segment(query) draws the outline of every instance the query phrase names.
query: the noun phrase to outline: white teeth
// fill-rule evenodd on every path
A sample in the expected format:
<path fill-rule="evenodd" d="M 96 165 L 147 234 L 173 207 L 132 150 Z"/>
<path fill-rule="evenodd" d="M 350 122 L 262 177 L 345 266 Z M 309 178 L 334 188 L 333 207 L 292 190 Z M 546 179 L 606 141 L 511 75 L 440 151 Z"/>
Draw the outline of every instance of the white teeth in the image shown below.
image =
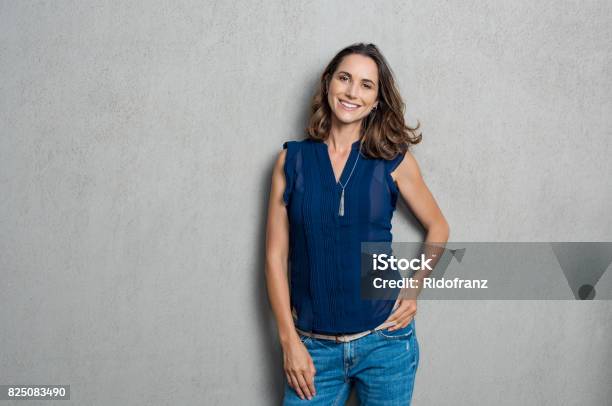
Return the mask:
<path fill-rule="evenodd" d="M 359 106 L 355 105 L 342 101 L 340 101 L 341 104 L 348 108 L 353 109 L 358 107 Z"/>

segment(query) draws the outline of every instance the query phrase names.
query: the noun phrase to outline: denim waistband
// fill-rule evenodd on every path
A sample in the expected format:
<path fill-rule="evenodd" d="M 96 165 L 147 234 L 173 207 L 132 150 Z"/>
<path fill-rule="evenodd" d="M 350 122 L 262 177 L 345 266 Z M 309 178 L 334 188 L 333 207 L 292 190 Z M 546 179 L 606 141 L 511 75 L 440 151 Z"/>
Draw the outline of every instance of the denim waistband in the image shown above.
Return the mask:
<path fill-rule="evenodd" d="M 296 330 L 301 334 L 305 336 L 329 340 L 337 342 L 348 342 L 365 336 L 377 330 L 383 329 L 392 326 L 396 324 L 395 322 L 384 322 L 379 325 L 373 329 L 367 330 L 361 332 L 348 334 L 340 334 L 336 335 L 322 334 L 303 331 L 296 327 Z M 398 302 L 396 301 L 392 309 L 391 314 L 396 310 L 398 306 Z M 292 313 L 294 321 L 297 320 L 297 315 L 293 307 Z"/>

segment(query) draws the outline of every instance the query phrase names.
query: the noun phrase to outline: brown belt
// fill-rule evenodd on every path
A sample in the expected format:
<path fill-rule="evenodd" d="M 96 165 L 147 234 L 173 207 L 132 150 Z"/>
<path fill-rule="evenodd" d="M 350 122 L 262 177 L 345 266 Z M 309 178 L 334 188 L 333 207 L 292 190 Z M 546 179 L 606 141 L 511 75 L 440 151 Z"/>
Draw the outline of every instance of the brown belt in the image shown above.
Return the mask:
<path fill-rule="evenodd" d="M 387 328 L 396 324 L 395 322 L 384 322 L 373 329 L 351 334 L 347 334 L 331 335 L 308 332 L 300 330 L 296 327 L 299 334 L 310 337 L 315 338 L 335 341 L 336 343 L 343 342 L 348 342 L 365 336 L 375 331 Z M 297 316 L 294 308 L 293 307 L 292 312 L 294 319 L 297 319 Z M 391 313 L 397 308 L 398 304 L 396 301 Z"/>

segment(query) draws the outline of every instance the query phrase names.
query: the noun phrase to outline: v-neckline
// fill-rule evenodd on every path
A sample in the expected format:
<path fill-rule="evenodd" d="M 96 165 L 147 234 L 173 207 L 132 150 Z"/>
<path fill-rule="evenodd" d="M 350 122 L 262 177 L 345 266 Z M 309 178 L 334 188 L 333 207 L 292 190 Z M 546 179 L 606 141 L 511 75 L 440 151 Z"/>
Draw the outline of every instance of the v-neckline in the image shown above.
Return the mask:
<path fill-rule="evenodd" d="M 325 155 L 325 159 L 327 163 L 328 169 L 328 173 L 330 174 L 330 178 L 334 185 L 342 187 L 341 182 L 345 184 L 346 180 L 348 167 L 352 164 L 354 165 L 355 155 L 355 151 L 359 149 L 359 144 L 361 140 L 357 140 L 351 144 L 351 148 L 348 156 L 340 173 L 340 177 L 336 179 L 336 175 L 334 171 L 333 166 L 329 152 L 329 146 L 325 142 L 321 142 L 324 148 L 323 154 Z"/>

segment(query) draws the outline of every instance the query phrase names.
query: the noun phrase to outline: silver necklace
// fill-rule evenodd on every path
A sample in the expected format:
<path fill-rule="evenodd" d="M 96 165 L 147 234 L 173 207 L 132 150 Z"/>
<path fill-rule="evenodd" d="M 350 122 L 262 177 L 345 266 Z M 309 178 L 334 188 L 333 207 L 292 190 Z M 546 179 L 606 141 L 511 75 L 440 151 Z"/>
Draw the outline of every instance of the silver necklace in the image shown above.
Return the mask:
<path fill-rule="evenodd" d="M 350 173 L 348 178 L 344 185 L 339 179 L 338 184 L 341 186 L 342 190 L 340 200 L 339 209 L 339 213 L 338 211 L 339 216 L 344 216 L 344 195 L 345 189 L 349 182 L 354 171 L 358 161 L 361 154 L 361 144 L 360 142 L 360 146 L 357 158 L 356 158 L 352 169 Z"/>

